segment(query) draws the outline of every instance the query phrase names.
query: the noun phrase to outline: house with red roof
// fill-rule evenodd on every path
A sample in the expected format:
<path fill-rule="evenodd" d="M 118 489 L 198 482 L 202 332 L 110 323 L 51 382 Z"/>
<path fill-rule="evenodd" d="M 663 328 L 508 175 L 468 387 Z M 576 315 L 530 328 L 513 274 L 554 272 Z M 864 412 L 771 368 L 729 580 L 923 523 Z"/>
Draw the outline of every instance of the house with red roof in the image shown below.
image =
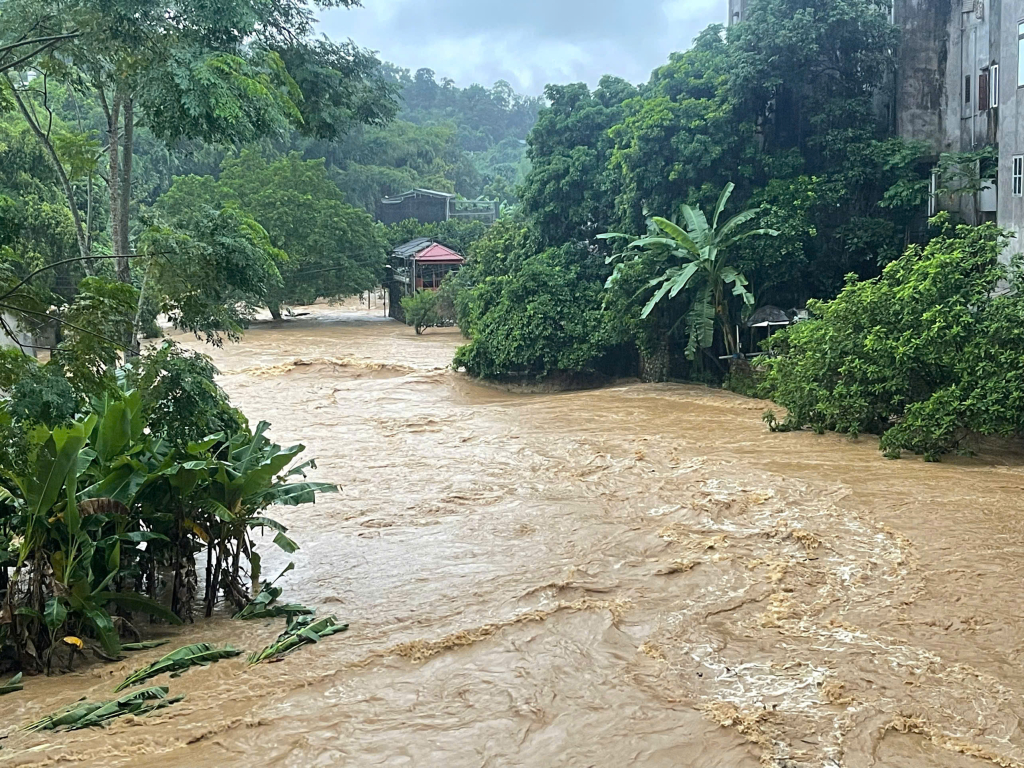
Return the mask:
<path fill-rule="evenodd" d="M 458 270 L 465 262 L 465 258 L 455 251 L 429 238 L 418 238 L 394 248 L 389 259 L 387 281 L 389 310 L 387 315 L 402 321 L 401 299 L 422 290 L 437 290 L 446 276 L 450 273 Z"/>

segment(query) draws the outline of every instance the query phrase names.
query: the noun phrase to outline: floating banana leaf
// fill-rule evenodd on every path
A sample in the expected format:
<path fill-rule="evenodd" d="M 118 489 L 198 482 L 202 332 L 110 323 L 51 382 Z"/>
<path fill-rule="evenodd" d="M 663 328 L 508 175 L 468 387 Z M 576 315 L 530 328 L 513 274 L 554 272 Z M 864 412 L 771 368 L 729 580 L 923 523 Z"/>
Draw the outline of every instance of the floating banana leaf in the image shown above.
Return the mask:
<path fill-rule="evenodd" d="M 115 693 L 166 672 L 180 672 L 197 665 L 205 666 L 220 659 L 231 658 L 239 655 L 243 652 L 229 645 L 219 649 L 208 643 L 200 643 L 179 648 L 161 659 L 129 675 L 115 690 Z"/>
<path fill-rule="evenodd" d="M 32 732 L 46 730 L 73 730 L 100 725 L 113 719 L 126 715 L 145 715 L 184 700 L 184 696 L 168 698 L 168 687 L 152 687 L 131 693 L 107 702 L 97 702 L 79 701 L 24 727 L 23 730 Z"/>
<path fill-rule="evenodd" d="M 23 690 L 23 685 L 21 685 L 22 674 L 18 673 L 5 684 L 0 687 L 0 695 L 12 693 L 18 691 Z"/>
<path fill-rule="evenodd" d="M 277 600 L 283 592 L 282 588 L 273 586 L 280 578 L 294 568 L 294 563 L 290 563 L 273 582 L 264 581 L 258 595 L 247 605 L 232 618 L 246 620 L 266 618 L 286 617 L 290 622 L 294 617 L 315 614 L 314 610 L 300 604 L 275 605 Z"/>
<path fill-rule="evenodd" d="M 339 624 L 334 616 L 330 616 L 319 619 L 309 616 L 300 616 L 289 622 L 288 628 L 278 637 L 276 641 L 259 652 L 251 654 L 248 659 L 250 665 L 270 660 L 281 658 L 304 644 L 318 642 L 322 638 L 348 630 L 348 624 Z"/>
<path fill-rule="evenodd" d="M 163 646 L 169 643 L 169 640 L 158 640 L 156 641 L 147 641 L 136 643 L 125 643 L 120 647 L 125 651 L 137 651 L 151 649 Z"/>

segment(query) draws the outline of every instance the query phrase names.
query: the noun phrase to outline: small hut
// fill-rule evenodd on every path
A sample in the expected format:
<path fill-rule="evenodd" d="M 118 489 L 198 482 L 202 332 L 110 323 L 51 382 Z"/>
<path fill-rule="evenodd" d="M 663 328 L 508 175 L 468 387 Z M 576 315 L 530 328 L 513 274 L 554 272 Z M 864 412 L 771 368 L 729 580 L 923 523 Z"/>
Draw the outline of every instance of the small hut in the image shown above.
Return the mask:
<path fill-rule="evenodd" d="M 763 353 L 756 351 L 758 343 L 770 337 L 773 330 L 791 325 L 794 321 L 794 317 L 777 306 L 766 305 L 757 309 L 743 325 L 749 330 L 750 352 L 746 353 L 748 357 L 756 356 Z"/>
<path fill-rule="evenodd" d="M 401 299 L 422 290 L 437 290 L 447 275 L 461 268 L 465 261 L 462 255 L 447 247 L 428 238 L 418 238 L 394 248 L 390 258 L 387 285 L 389 296 L 389 316 L 402 321 Z"/>

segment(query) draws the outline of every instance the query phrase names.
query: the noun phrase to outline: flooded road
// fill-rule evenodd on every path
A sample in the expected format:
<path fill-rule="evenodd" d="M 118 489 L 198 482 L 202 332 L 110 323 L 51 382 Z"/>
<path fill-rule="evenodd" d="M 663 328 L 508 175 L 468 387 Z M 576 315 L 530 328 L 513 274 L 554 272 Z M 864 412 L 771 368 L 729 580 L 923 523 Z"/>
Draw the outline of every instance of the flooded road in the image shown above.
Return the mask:
<path fill-rule="evenodd" d="M 430 330 L 420 337 L 397 323 L 317 306 L 309 316 L 252 328 L 243 344 L 211 351 L 231 396 L 252 420 L 269 419 L 279 443 L 304 442 L 318 461 L 317 479 L 339 482 L 345 490 L 313 507 L 277 511 L 303 549 L 291 556 L 265 548 L 265 573 L 294 559 L 298 567 L 282 580 L 286 597 L 351 622 L 351 630 L 271 665 L 247 669 L 243 660 L 225 661 L 166 682 L 187 700 L 148 719 L 119 721 L 106 730 L 29 736 L 15 733 L 1 743 L 0 765 L 291 766 L 606 766 L 730 768 L 752 766 L 1024 766 L 1024 591 L 1024 525 L 1021 500 L 1024 456 L 1005 451 L 935 464 L 883 460 L 873 439 L 769 433 L 759 421 L 766 404 L 700 387 L 627 383 L 587 392 L 523 395 L 481 386 L 445 369 L 460 338 L 454 330 Z M 104 699 L 127 672 L 163 654 L 153 651 L 58 678 L 28 680 L 25 692 L 0 698 L 0 735 L 80 696 Z M 220 617 L 170 636 L 260 648 L 281 630 L 281 621 L 234 622 Z"/>

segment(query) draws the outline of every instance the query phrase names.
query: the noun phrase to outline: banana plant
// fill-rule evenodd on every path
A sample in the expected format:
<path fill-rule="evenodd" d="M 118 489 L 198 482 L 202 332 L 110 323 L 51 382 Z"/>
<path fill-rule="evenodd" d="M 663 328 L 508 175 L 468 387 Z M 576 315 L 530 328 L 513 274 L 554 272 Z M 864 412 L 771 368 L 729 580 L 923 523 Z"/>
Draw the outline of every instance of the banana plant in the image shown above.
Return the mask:
<path fill-rule="evenodd" d="M 767 229 L 743 229 L 758 213 L 757 209 L 746 210 L 719 224 L 735 186 L 731 181 L 722 191 L 710 222 L 700 208 L 683 205 L 680 210 L 685 223 L 685 229 L 667 218 L 652 217 L 649 223 L 650 233 L 645 237 L 637 238 L 619 233 L 606 233 L 599 238 L 625 240 L 629 243 L 623 252 L 609 258 L 609 263 L 618 261 L 606 287 L 611 287 L 619 277 L 624 261 L 651 257 L 658 261 L 660 273 L 648 283 L 644 290 L 656 289 L 641 311 L 640 318 L 646 318 L 662 300 L 672 301 L 685 290 L 689 305 L 683 318 L 687 331 L 686 357 L 692 361 L 699 351 L 710 348 L 714 342 L 715 321 L 719 323 L 727 352 L 731 355 L 737 352 L 730 313 L 728 292 L 751 308 L 755 302 L 746 277 L 729 262 L 735 245 L 750 236 L 778 236 L 778 231 Z"/>
<path fill-rule="evenodd" d="M 270 424 L 261 421 L 252 434 L 240 433 L 232 436 L 218 453 L 208 492 L 207 506 L 221 532 L 222 551 L 218 552 L 208 579 L 214 586 L 207 592 L 214 595 L 221 580 L 222 567 L 227 569 L 223 586 L 239 609 L 243 609 L 260 589 L 261 561 L 252 544 L 250 533 L 255 528 L 269 528 L 275 532 L 274 543 L 288 554 L 297 551 L 298 545 L 287 535 L 287 528 L 277 521 L 262 514 L 271 505 L 296 505 L 315 502 L 317 493 L 337 492 L 336 484 L 305 481 L 306 470 L 316 468 L 313 460 L 288 468 L 305 449 L 302 444 L 284 448 L 272 442 L 267 436 Z M 240 562 L 242 555 L 250 562 L 250 587 L 240 583 Z M 304 481 L 292 482 L 293 477 L 301 477 Z M 208 602 L 207 613 L 212 609 Z"/>
<path fill-rule="evenodd" d="M 31 447 L 26 472 L 3 469 L 4 478 L 13 491 L 7 489 L 5 499 L 21 517 L 26 532 L 20 546 L 13 580 L 28 578 L 26 593 L 35 598 L 28 604 L 19 606 L 14 612 L 26 625 L 19 634 L 23 651 L 49 665 L 50 658 L 67 622 L 90 625 L 105 654 L 116 658 L 120 653 L 119 633 L 106 606 L 116 604 L 130 610 L 144 612 L 178 624 L 180 620 L 160 604 L 141 595 L 107 589 L 121 571 L 119 535 L 104 537 L 104 531 L 116 527 L 121 506 L 96 504 L 97 498 L 80 501 L 78 489 L 81 472 L 88 472 L 95 462 L 109 459 L 125 448 L 128 440 L 115 439 L 113 444 L 106 412 L 103 418 L 94 414 L 70 425 L 51 429 L 38 425 L 28 433 Z M 99 569 L 95 557 L 99 542 L 114 539 L 110 553 L 103 557 Z M 124 414 L 115 412 L 112 418 L 121 419 Z"/>

